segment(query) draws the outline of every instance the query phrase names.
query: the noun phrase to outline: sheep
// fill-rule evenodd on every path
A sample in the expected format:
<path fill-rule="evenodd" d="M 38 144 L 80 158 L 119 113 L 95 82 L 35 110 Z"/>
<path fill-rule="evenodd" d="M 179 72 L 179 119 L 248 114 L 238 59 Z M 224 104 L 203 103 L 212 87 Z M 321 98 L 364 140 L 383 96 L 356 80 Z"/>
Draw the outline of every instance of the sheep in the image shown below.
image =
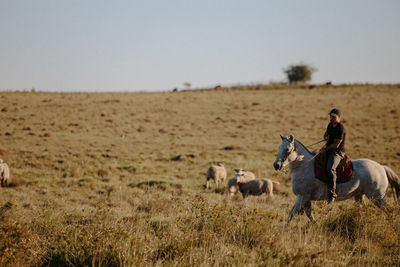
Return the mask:
<path fill-rule="evenodd" d="M 249 195 L 260 195 L 264 193 L 269 194 L 272 198 L 273 196 L 273 190 L 278 191 L 278 186 L 280 183 L 266 178 L 262 179 L 257 179 L 249 180 L 243 177 L 239 176 L 237 179 L 239 190 L 242 194 L 243 200 Z"/>
<path fill-rule="evenodd" d="M 239 191 L 239 187 L 237 182 L 237 178 L 235 175 L 235 177 L 230 179 L 227 183 L 226 194 L 232 197 L 235 194 Z"/>
<path fill-rule="evenodd" d="M 237 177 L 240 176 L 245 178 L 246 179 L 255 179 L 255 174 L 249 171 L 245 171 L 241 168 L 239 169 L 235 169 L 235 177 L 231 178 L 227 183 L 226 194 L 232 197 L 235 194 L 239 191 L 239 187 L 237 181 Z"/>
<path fill-rule="evenodd" d="M 10 173 L 8 165 L 1 159 L 0 160 L 0 173 L 1 187 L 7 186 L 8 182 L 8 181 L 10 178 Z"/>
<path fill-rule="evenodd" d="M 235 170 L 235 175 L 236 177 L 240 176 L 245 178 L 248 179 L 255 179 L 255 174 L 250 171 L 245 171 L 244 169 L 240 168 L 236 169 Z"/>
<path fill-rule="evenodd" d="M 226 170 L 223 164 L 222 163 L 218 163 L 214 165 L 212 165 L 208 168 L 206 177 L 207 181 L 206 184 L 206 188 L 209 188 L 209 180 L 213 178 L 216 184 L 217 185 L 225 180 L 227 176 Z"/>

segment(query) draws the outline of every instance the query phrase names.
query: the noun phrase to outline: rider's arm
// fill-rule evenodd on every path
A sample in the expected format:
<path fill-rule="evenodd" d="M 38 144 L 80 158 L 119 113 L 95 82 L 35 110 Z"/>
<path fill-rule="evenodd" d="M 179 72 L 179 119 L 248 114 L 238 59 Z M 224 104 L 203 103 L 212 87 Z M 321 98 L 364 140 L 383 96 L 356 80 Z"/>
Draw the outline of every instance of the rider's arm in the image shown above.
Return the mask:
<path fill-rule="evenodd" d="M 324 137 L 323 137 L 325 141 L 328 141 L 329 137 L 329 134 L 328 133 L 330 124 L 329 123 L 324 134 Z"/>
<path fill-rule="evenodd" d="M 324 135 L 324 139 L 326 142 L 329 138 L 329 136 L 327 132 L 326 131 Z"/>
<path fill-rule="evenodd" d="M 342 139 L 334 139 L 334 143 L 333 143 L 326 147 L 327 150 L 336 150 L 340 145 L 342 141 Z"/>

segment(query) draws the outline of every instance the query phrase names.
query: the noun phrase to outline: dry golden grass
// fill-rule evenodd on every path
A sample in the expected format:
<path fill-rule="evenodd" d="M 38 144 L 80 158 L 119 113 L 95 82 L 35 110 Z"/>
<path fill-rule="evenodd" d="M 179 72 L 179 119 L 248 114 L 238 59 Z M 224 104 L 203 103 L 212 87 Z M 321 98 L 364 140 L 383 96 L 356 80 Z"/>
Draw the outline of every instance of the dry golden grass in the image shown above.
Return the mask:
<path fill-rule="evenodd" d="M 271 85 L 227 89 L 156 93 L 46 93 L 0 92 L 0 156 L 10 165 L 12 180 L 9 188 L 0 188 L 0 266 L 72 266 L 217 265 L 395 265 L 400 262 L 400 217 L 399 204 L 394 202 L 390 190 L 387 199 L 389 206 L 387 211 L 378 210 L 368 200 L 363 207 L 350 200 L 329 205 L 323 202 L 312 203 L 317 224 L 310 224 L 304 215 L 296 216 L 286 229 L 283 222 L 295 199 L 287 172 L 275 172 L 272 166 L 280 141 L 279 134 L 292 134 L 306 145 L 321 140 L 328 121 L 327 112 L 335 106 L 342 110 L 347 132 L 347 153 L 353 159 L 363 157 L 388 165 L 400 175 L 400 85 L 370 85 L 299 87 Z M 281 192 L 273 199 L 263 196 L 241 201 L 239 195 L 230 200 L 223 194 L 224 187 L 204 190 L 206 168 L 214 162 L 222 162 L 227 167 L 228 177 L 233 177 L 234 168 L 242 167 L 252 171 L 258 176 L 281 181 Z"/>

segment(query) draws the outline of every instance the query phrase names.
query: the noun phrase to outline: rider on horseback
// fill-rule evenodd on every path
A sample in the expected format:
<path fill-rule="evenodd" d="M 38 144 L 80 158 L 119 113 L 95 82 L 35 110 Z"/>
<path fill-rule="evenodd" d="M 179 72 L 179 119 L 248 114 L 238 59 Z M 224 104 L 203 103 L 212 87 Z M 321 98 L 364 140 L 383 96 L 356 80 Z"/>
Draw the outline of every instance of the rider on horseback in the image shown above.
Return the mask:
<path fill-rule="evenodd" d="M 327 167 L 327 171 L 329 180 L 328 185 L 328 203 L 333 202 L 337 196 L 336 191 L 336 181 L 337 177 L 336 173 L 336 169 L 341 160 L 343 159 L 345 150 L 345 141 L 346 133 L 345 129 L 343 125 L 340 121 L 341 117 L 340 111 L 335 108 L 330 111 L 330 122 L 327 127 L 324 138 L 327 142 L 323 149 L 328 153 Z"/>

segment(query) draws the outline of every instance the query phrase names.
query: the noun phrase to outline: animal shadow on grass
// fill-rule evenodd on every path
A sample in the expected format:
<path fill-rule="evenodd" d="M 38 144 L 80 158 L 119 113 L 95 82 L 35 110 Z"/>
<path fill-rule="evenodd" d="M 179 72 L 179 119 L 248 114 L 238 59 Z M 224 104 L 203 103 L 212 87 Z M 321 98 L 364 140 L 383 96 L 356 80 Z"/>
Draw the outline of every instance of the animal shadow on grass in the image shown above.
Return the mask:
<path fill-rule="evenodd" d="M 4 220 L 6 211 L 10 210 L 12 208 L 13 204 L 11 202 L 7 202 L 1 207 L 0 208 L 0 221 L 3 221 Z"/>
<path fill-rule="evenodd" d="M 176 189 L 180 191 L 182 190 L 182 185 L 163 181 L 155 180 L 148 180 L 150 181 L 145 181 L 135 184 L 130 184 L 129 186 L 133 188 L 138 188 L 146 190 L 150 188 L 155 188 L 164 191 L 168 189 L 169 188 Z"/>
<path fill-rule="evenodd" d="M 216 187 L 211 189 L 207 189 L 206 185 L 202 185 L 202 188 L 207 191 L 207 190 L 211 190 L 207 192 L 218 194 L 223 195 L 226 193 L 226 187 Z"/>
<path fill-rule="evenodd" d="M 25 182 L 21 180 L 12 180 L 14 181 L 9 181 L 8 180 L 7 185 L 1 186 L 5 189 L 6 188 L 14 188 L 22 185 L 26 183 Z"/>
<path fill-rule="evenodd" d="M 226 189 L 225 187 L 216 187 L 214 190 L 215 193 L 223 195 L 225 193 Z"/>
<path fill-rule="evenodd" d="M 226 191 L 226 188 L 224 187 L 218 187 L 220 186 L 213 188 L 210 190 L 210 192 L 223 195 Z M 202 187 L 204 190 L 208 190 L 207 189 L 206 185 L 202 185 Z"/>

